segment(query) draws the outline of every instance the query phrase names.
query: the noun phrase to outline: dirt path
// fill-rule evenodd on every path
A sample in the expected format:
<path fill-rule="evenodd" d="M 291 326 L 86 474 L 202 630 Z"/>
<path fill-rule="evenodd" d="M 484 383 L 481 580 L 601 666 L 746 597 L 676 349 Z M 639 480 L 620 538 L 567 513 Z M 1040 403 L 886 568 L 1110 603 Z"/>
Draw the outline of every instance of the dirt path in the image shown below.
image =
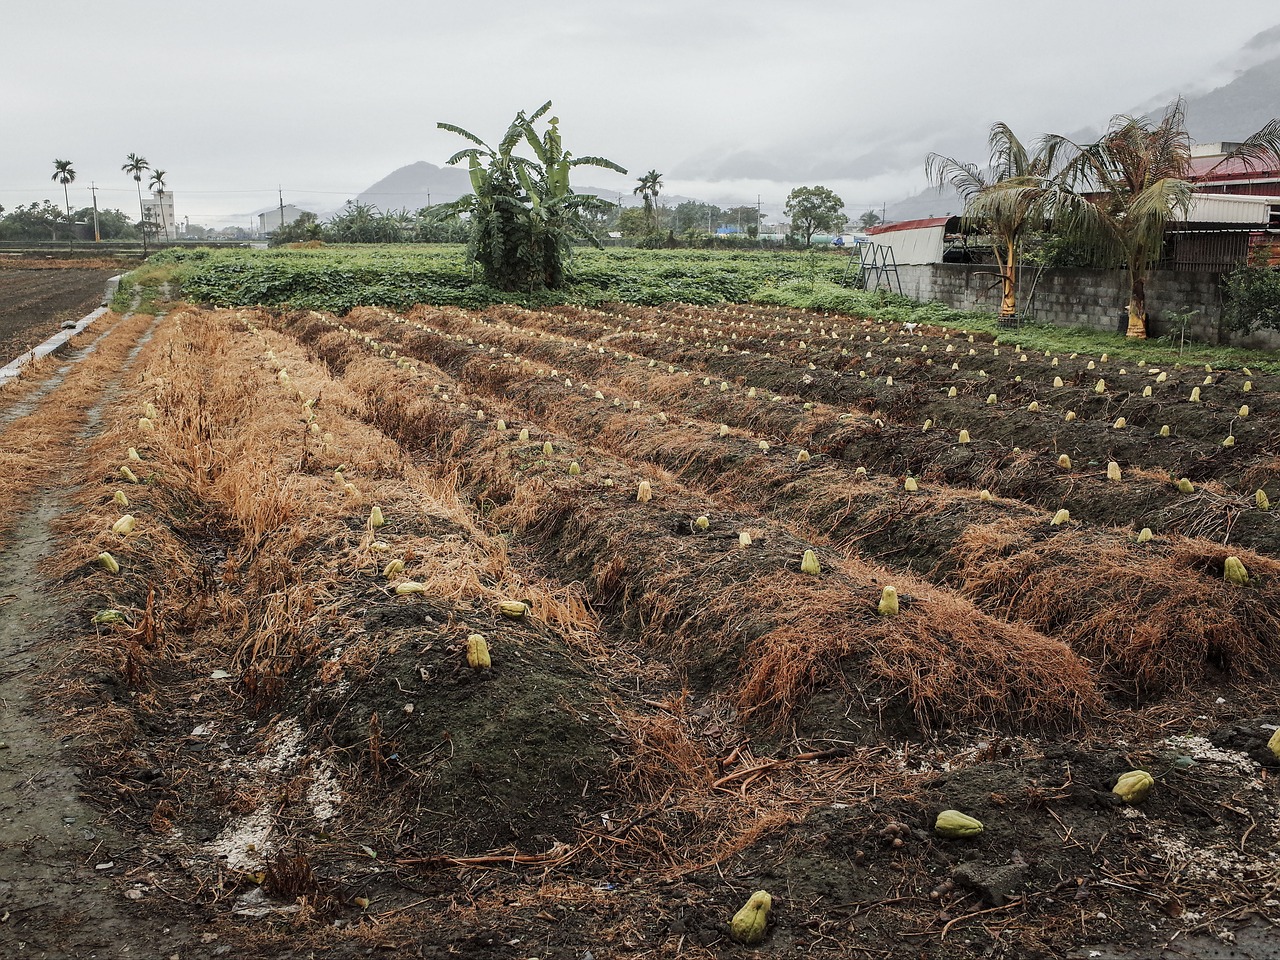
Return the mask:
<path fill-rule="evenodd" d="M 142 883 L 122 883 L 131 841 L 111 827 L 109 817 L 82 799 L 79 769 L 68 760 L 68 743 L 54 734 L 52 718 L 42 715 L 38 682 L 44 665 L 58 657 L 57 643 L 66 613 L 41 576 L 40 565 L 59 548 L 52 527 L 65 508 L 66 486 L 57 481 L 72 472 L 74 458 L 97 430 L 102 412 L 119 385 L 118 378 L 87 411 L 75 442 L 50 458 L 54 482 L 16 519 L 10 547 L 0 554 L 0 754 L 0 955 L 40 958 L 116 958 L 191 955 L 180 948 L 189 936 L 183 922 L 149 911 Z M 84 359 L 98 346 L 100 338 L 73 352 L 20 408 L 0 416 L 0 430 L 56 392 L 74 362 Z M 118 376 L 123 377 L 154 326 L 134 346 Z M 136 866 L 139 857 L 128 856 L 127 865 Z"/>

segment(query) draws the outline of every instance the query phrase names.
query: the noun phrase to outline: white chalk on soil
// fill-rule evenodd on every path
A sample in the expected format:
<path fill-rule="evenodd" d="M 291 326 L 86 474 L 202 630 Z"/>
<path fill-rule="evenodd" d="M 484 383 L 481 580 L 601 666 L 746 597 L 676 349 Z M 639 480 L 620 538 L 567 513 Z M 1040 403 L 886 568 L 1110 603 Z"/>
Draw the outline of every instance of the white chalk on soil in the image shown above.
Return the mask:
<path fill-rule="evenodd" d="M 206 851 L 214 857 L 225 858 L 228 866 L 236 870 L 251 871 L 263 868 L 275 855 L 278 846 L 270 839 L 275 823 L 275 817 L 271 804 L 265 804 L 257 810 L 228 824 L 216 838 L 207 845 Z"/>

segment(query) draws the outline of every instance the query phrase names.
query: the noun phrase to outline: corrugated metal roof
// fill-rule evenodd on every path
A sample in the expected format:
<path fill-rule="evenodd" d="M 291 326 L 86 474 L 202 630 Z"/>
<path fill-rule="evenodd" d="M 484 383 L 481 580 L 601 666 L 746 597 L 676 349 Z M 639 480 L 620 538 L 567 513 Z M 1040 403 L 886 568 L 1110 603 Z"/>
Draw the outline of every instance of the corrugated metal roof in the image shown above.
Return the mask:
<path fill-rule="evenodd" d="M 1228 180 L 1280 180 L 1280 166 L 1273 162 L 1260 161 L 1254 164 L 1252 168 L 1241 159 L 1234 159 L 1223 162 L 1220 157 L 1198 157 L 1191 160 L 1189 179 L 1195 182 L 1212 182 Z"/>
<path fill-rule="evenodd" d="M 1186 219 L 1192 223 L 1206 222 L 1264 226 L 1270 223 L 1272 206 L 1280 205 L 1280 196 L 1269 196 L 1205 193 L 1194 193 L 1190 210 Z"/>
<path fill-rule="evenodd" d="M 955 219 L 958 223 L 958 218 L 946 216 L 905 221 L 886 225 L 879 225 L 871 227 L 866 230 L 867 234 L 873 236 L 889 232 L 928 228 L 945 227 L 949 221 Z"/>

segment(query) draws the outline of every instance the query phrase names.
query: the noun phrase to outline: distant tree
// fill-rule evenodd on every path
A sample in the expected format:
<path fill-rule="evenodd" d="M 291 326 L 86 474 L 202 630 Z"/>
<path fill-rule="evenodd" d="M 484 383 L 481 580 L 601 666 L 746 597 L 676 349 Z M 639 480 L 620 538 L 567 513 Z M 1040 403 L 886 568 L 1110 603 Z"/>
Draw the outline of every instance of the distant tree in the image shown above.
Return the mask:
<path fill-rule="evenodd" d="M 168 228 L 164 205 L 165 189 L 166 185 L 165 180 L 167 172 L 158 168 L 151 171 L 149 187 L 158 195 L 161 218 L 161 227 L 164 238 L 168 238 Z"/>
<path fill-rule="evenodd" d="M 382 215 L 375 205 L 349 200 L 344 205 L 341 211 L 333 215 L 325 224 L 325 233 L 333 242 L 344 243 L 370 243 L 379 242 L 379 221 Z"/>
<path fill-rule="evenodd" d="M 621 210 L 616 220 L 616 228 L 624 237 L 635 238 L 643 236 L 652 232 L 650 218 L 641 207 L 628 207 Z"/>
<path fill-rule="evenodd" d="M 25 206 L 20 204 L 7 214 L 0 218 L 0 240 L 43 240 L 51 237 L 56 241 L 56 226 L 64 217 L 64 212 L 46 199 L 41 203 L 33 202 Z"/>
<path fill-rule="evenodd" d="M 451 214 L 450 204 L 437 204 L 419 209 L 416 214 L 415 241 L 425 243 L 466 243 L 469 235 L 467 224 Z"/>
<path fill-rule="evenodd" d="M 698 230 L 707 233 L 714 233 L 724 215 L 723 211 L 716 205 L 694 201 L 684 201 L 674 208 L 673 214 L 676 231 Z"/>
<path fill-rule="evenodd" d="M 656 200 L 663 186 L 662 175 L 655 170 L 651 170 L 637 179 L 637 184 L 632 193 L 641 197 L 643 202 L 643 209 L 646 217 L 649 222 L 651 232 L 658 229 Z"/>
<path fill-rule="evenodd" d="M 68 185 L 76 179 L 76 173 L 72 165 L 72 161 L 56 159 L 53 162 L 56 170 L 50 179 L 60 183 L 64 189 L 64 202 L 69 229 L 71 222 L 71 214 L 69 203 Z"/>
<path fill-rule="evenodd" d="M 876 226 L 883 222 L 882 217 L 873 210 L 869 209 L 859 216 L 859 224 L 865 230 Z"/>
<path fill-rule="evenodd" d="M 144 258 L 147 254 L 147 233 L 145 225 L 146 218 L 141 195 L 142 174 L 150 169 L 147 159 L 130 152 L 127 157 L 126 162 L 121 168 L 122 172 L 132 176 L 135 181 L 138 197 L 140 215 L 139 228 L 142 233 Z"/>
<path fill-rule="evenodd" d="M 738 227 L 740 232 L 751 234 L 754 227 L 758 234 L 759 217 L 757 207 L 753 205 L 742 205 L 724 210 L 723 219 L 727 224 Z"/>
<path fill-rule="evenodd" d="M 378 224 L 380 237 L 379 242 L 392 243 L 403 243 L 412 239 L 416 225 L 415 217 L 403 208 L 398 211 L 391 211 L 383 213 Z"/>
<path fill-rule="evenodd" d="M 99 235 L 104 240 L 136 239 L 139 233 L 139 229 L 128 216 L 121 211 L 117 210 L 102 210 L 98 211 L 99 225 Z M 90 206 L 73 211 L 72 217 L 75 222 L 88 221 L 92 219 L 94 212 Z"/>
<path fill-rule="evenodd" d="M 455 215 L 468 214 L 470 227 L 469 256 L 480 265 L 487 283 L 507 292 L 532 292 L 560 287 L 564 280 L 564 264 L 575 240 L 584 239 L 599 245 L 587 216 L 607 209 L 612 205 L 598 196 L 574 193 L 569 175 L 576 166 L 591 165 L 626 173 L 617 163 L 596 156 L 575 157 L 563 148 L 558 117 L 549 117 L 547 128 L 540 135 L 535 124 L 551 110 L 551 100 L 529 115 L 520 110 L 495 149 L 468 130 L 442 122 L 437 126 L 463 137 L 476 145 L 458 152 L 448 162 L 452 164 L 467 160 L 473 192 L 448 206 Z M 514 152 L 522 143 L 528 147 L 532 158 Z"/>
<path fill-rule="evenodd" d="M 839 231 L 848 220 L 842 212 L 844 204 L 840 197 L 824 186 L 797 187 L 788 195 L 784 210 L 791 221 L 793 229 L 804 237 L 806 246 L 811 245 L 813 235 L 819 231 L 834 233 Z"/>
<path fill-rule="evenodd" d="M 319 223 L 316 213 L 308 211 L 302 211 L 296 219 L 273 232 L 268 245 L 273 247 L 292 243 L 314 241 L 321 241 L 325 239 L 325 230 Z"/>

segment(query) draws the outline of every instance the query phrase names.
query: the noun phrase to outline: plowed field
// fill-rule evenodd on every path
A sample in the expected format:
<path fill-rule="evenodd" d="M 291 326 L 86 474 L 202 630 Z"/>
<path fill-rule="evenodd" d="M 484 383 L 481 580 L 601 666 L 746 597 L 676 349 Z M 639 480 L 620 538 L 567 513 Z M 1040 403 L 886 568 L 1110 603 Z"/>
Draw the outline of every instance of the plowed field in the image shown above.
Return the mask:
<path fill-rule="evenodd" d="M 79 319 L 102 303 L 106 280 L 122 272 L 122 268 L 97 260 L 86 266 L 83 261 L 39 261 L 32 263 L 0 259 L 0 366 L 41 343 L 58 330 L 63 321 Z"/>
<path fill-rule="evenodd" d="M 1156 957 L 1166 947 L 1201 956 L 1235 938 L 1264 950 L 1277 910 L 1280 688 L 1280 419 L 1277 378 L 1244 369 L 1159 368 L 1110 356 L 1048 356 L 961 332 L 766 308 L 658 307 L 310 312 L 176 309 L 159 320 L 110 317 L 90 357 L 13 392 L 29 413 L 2 426 L 8 543 L 47 542 L 38 590 L 0 585 L 44 616 L 47 651 L 15 680 L 80 762 L 94 840 L 76 832 L 54 856 L 84 865 L 78 922 L 44 904 L 12 912 L 0 930 L 51 954 L 163 938 L 165 954 L 257 956 L 680 957 Z M 762 946 L 735 943 L 730 919 L 757 889 L 773 897 Z M 959 838 L 934 829 L 943 810 L 982 822 Z M 1115 793 L 1117 778 L 1136 769 L 1151 775 L 1149 795 Z M 15 837 L 5 838 L 0 875 L 18 867 Z M 36 730 L 14 771 L 39 754 Z M 51 519 L 23 515 L 34 498 Z"/>

